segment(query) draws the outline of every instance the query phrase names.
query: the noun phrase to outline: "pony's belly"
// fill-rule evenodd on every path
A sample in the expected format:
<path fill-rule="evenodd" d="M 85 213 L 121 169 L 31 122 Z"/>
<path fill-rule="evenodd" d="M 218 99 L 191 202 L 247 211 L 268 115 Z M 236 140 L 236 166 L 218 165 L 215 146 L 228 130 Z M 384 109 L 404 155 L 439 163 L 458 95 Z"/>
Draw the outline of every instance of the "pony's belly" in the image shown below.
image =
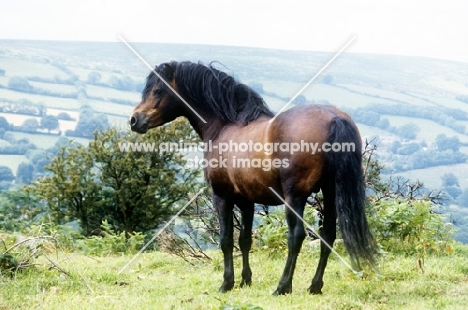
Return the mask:
<path fill-rule="evenodd" d="M 219 196 L 225 198 L 229 198 L 242 197 L 253 202 L 274 205 L 281 203 L 275 196 L 269 187 L 281 192 L 277 169 L 269 169 L 267 162 L 264 166 L 257 168 L 239 167 L 235 168 L 232 166 L 226 169 L 206 169 L 206 179 L 213 189 L 214 193 Z"/>

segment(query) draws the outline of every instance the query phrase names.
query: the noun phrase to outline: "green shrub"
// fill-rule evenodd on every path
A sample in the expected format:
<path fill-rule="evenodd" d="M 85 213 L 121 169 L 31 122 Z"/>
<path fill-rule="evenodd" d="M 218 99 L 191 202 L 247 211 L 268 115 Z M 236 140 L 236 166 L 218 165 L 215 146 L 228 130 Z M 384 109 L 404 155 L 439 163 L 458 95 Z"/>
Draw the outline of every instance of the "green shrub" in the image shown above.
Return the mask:
<path fill-rule="evenodd" d="M 288 227 L 286 222 L 284 209 L 277 209 L 261 218 L 256 233 L 255 237 L 257 241 L 256 246 L 260 249 L 268 252 L 270 256 L 281 256 L 287 254 L 287 241 Z M 311 208 L 306 208 L 304 212 L 304 219 L 307 224 L 313 227 L 317 224 L 318 220 L 317 210 Z"/>
<path fill-rule="evenodd" d="M 145 236 L 141 233 L 137 232 L 127 238 L 124 232 L 120 233 L 116 233 L 107 221 L 103 221 L 101 227 L 102 231 L 100 236 L 93 236 L 78 241 L 77 245 L 78 249 L 90 255 L 97 255 L 102 256 L 121 253 L 135 253 L 140 249 L 143 244 Z"/>
<path fill-rule="evenodd" d="M 384 251 L 424 255 L 428 253 L 448 253 L 452 252 L 452 245 L 454 241 L 451 237 L 454 231 L 453 225 L 446 222 L 443 216 L 434 212 L 432 201 L 421 199 L 416 200 L 394 199 L 383 199 L 371 204 L 368 211 L 368 218 L 370 226 L 378 242 Z"/>

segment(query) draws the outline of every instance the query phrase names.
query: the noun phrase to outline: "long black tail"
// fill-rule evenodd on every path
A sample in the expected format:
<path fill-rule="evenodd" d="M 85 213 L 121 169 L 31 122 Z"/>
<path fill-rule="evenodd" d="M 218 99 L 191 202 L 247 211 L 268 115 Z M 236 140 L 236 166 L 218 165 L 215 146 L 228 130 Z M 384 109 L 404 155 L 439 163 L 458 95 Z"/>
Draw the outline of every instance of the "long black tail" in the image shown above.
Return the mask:
<path fill-rule="evenodd" d="M 362 167 L 362 142 L 358 130 L 351 120 L 339 117 L 335 117 L 332 122 L 329 135 L 327 141 L 332 147 L 330 151 L 326 153 L 326 157 L 330 175 L 335 177 L 335 202 L 338 221 L 345 247 L 349 254 L 353 263 L 360 268 L 360 259 L 368 262 L 374 266 L 375 262 L 376 244 L 370 231 L 366 217 L 365 210 L 366 202 L 364 177 Z M 338 152 L 338 145 L 340 149 Z"/>

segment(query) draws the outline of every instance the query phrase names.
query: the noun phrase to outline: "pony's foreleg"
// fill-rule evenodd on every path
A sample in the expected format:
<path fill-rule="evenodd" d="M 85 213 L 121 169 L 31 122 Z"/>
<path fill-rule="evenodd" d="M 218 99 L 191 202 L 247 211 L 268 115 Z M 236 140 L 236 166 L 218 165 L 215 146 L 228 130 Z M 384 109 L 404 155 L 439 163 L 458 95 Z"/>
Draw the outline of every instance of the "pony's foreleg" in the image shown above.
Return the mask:
<path fill-rule="evenodd" d="M 287 294 L 292 292 L 292 281 L 297 259 L 299 253 L 304 239 L 306 235 L 303 222 L 292 212 L 288 206 L 285 206 L 286 218 L 289 230 L 288 235 L 288 255 L 285 267 L 277 288 L 273 295 L 280 295 Z M 291 199 L 293 198 L 286 197 L 286 201 L 290 207 L 292 207 L 301 218 L 303 217 L 305 199 L 299 198 Z"/>
<path fill-rule="evenodd" d="M 224 199 L 218 196 L 213 195 L 213 202 L 218 214 L 218 216 L 220 227 L 220 244 L 224 257 L 224 271 L 223 282 L 219 290 L 221 292 L 226 292 L 232 289 L 234 285 L 234 278 L 233 255 L 233 204 L 228 202 Z"/>
<path fill-rule="evenodd" d="M 252 226 L 254 214 L 254 203 L 245 203 L 247 204 L 238 205 L 242 213 L 242 224 L 240 233 L 239 238 L 239 245 L 242 253 L 243 263 L 242 276 L 242 280 L 240 286 L 242 287 L 246 285 L 250 286 L 252 281 L 252 272 L 249 263 L 249 253 L 251 248 L 252 242 Z"/>

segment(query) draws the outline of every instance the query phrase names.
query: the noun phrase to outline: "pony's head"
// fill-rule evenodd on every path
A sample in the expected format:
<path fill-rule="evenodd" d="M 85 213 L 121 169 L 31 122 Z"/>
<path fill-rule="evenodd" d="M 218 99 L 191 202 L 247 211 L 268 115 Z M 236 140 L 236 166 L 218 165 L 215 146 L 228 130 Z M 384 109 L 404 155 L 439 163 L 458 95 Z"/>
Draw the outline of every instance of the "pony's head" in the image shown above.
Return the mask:
<path fill-rule="evenodd" d="M 206 65 L 199 63 L 186 62 L 165 63 L 158 66 L 148 75 L 142 95 L 142 101 L 135 108 L 130 118 L 131 129 L 136 132 L 143 133 L 152 128 L 160 126 L 180 116 L 185 116 L 190 119 L 192 125 L 198 122 L 201 114 L 206 117 L 210 127 L 216 127 L 214 123 L 221 127 L 228 124 L 235 124 L 243 126 L 263 115 L 269 117 L 274 116 L 261 97 L 249 87 L 236 81 L 233 77 L 215 68 L 211 65 Z M 216 133 L 219 129 L 210 129 Z M 203 124 L 207 122 L 203 118 Z"/>
<path fill-rule="evenodd" d="M 180 100 L 174 91 L 178 92 L 175 80 L 175 67 L 170 63 L 164 63 L 156 67 L 147 77 L 145 87 L 142 93 L 142 100 L 134 109 L 130 118 L 130 125 L 132 130 L 141 133 L 146 133 L 149 129 L 160 126 L 173 120 L 179 116 L 181 116 L 182 110 L 180 106 Z"/>

